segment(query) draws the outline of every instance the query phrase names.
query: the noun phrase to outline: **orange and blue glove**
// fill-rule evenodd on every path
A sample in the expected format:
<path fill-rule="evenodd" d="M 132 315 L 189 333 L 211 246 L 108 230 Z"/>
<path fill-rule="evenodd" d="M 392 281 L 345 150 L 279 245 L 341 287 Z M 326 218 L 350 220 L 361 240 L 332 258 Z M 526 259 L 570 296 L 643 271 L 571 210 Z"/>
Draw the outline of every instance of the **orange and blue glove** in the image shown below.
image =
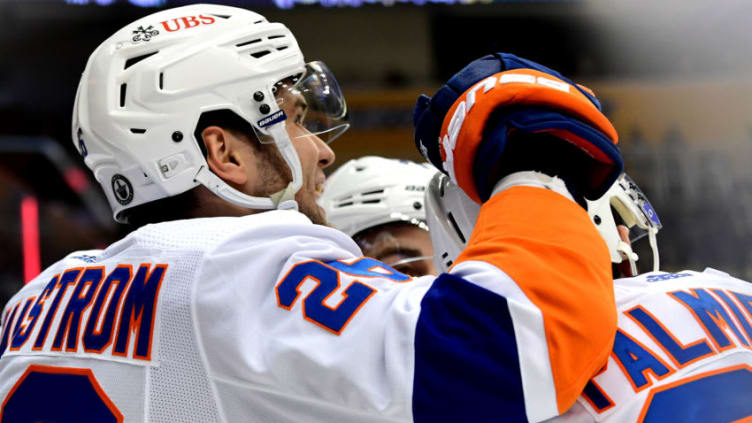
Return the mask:
<path fill-rule="evenodd" d="M 424 157 L 449 176 L 474 201 L 481 203 L 488 199 L 496 183 L 506 175 L 519 171 L 538 171 L 563 179 L 571 193 L 580 203 L 582 198 L 595 199 L 601 197 L 623 171 L 623 162 L 617 146 L 618 137 L 615 129 L 601 111 L 600 103 L 590 90 L 573 82 L 554 70 L 511 54 L 497 53 L 476 60 L 457 73 L 431 97 L 420 95 L 415 107 L 414 116 L 416 146 Z"/>

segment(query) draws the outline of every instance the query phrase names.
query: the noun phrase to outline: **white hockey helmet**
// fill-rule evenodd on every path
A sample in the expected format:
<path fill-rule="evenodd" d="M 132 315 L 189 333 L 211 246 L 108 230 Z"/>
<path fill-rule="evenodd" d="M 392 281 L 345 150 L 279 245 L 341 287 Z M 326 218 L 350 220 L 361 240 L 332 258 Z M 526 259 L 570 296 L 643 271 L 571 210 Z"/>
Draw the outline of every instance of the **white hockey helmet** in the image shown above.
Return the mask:
<path fill-rule="evenodd" d="M 656 235 L 661 226 L 660 220 L 647 199 L 634 182 L 624 173 L 602 197 L 595 201 L 588 201 L 588 212 L 601 235 L 608 245 L 613 263 L 621 263 L 628 259 L 633 276 L 637 274 L 636 263 L 638 258 L 629 244 L 621 240 L 612 211 L 616 210 L 623 224 L 630 228 L 630 241 L 634 242 L 647 234 L 653 253 L 653 270 L 659 270 L 659 260 Z M 431 179 L 426 194 L 426 217 L 435 254 L 434 262 L 437 272 L 446 272 L 465 247 L 473 229 L 480 207 L 444 174 L 437 174 Z"/>
<path fill-rule="evenodd" d="M 437 272 L 442 273 L 447 271 L 465 247 L 472 233 L 474 225 L 480 210 L 480 205 L 472 200 L 445 174 L 438 172 L 430 180 L 426 194 L 426 218 L 432 245 L 434 249 L 434 266 Z"/>
<path fill-rule="evenodd" d="M 432 166 L 404 160 L 389 159 L 373 156 L 367 156 L 346 162 L 330 175 L 325 184 L 323 196 L 319 199 L 319 203 L 326 213 L 327 220 L 335 227 L 352 236 L 364 230 L 383 224 L 393 222 L 409 222 L 426 229 L 424 199 L 426 186 L 432 175 L 438 171 Z"/>
<path fill-rule="evenodd" d="M 277 91 L 286 89 L 304 97 L 311 114 L 318 118 L 313 134 L 336 136 L 347 128 L 345 103 L 336 80 L 321 62 L 305 63 L 297 42 L 290 31 L 282 24 L 269 22 L 259 14 L 239 8 L 216 5 L 199 4 L 161 11 L 138 20 L 120 30 L 100 45 L 90 56 L 79 85 L 73 112 L 72 127 L 73 142 L 103 188 L 117 221 L 124 222 L 123 211 L 142 204 L 182 193 L 201 184 L 223 199 L 234 204 L 255 209 L 295 208 L 294 195 L 302 184 L 301 164 L 285 127 L 286 117 Z M 247 121 L 260 142 L 274 142 L 291 170 L 292 181 L 286 189 L 269 197 L 252 197 L 232 188 L 209 170 L 201 146 L 203 142 L 194 133 L 202 113 L 227 109 Z"/>
<path fill-rule="evenodd" d="M 639 259 L 638 255 L 632 251 L 631 244 L 647 235 L 653 255 L 653 271 L 658 271 L 660 266 L 656 235 L 662 226 L 661 222 L 649 201 L 634 181 L 627 174 L 622 174 L 602 197 L 594 201 L 587 201 L 588 207 L 588 213 L 608 245 L 613 263 L 621 263 L 625 260 L 629 261 L 630 269 L 633 277 L 638 274 L 636 263 Z M 617 224 L 622 224 L 630 229 L 629 243 L 622 240 L 617 229 Z M 616 211 L 621 221 L 617 223 L 612 211 Z"/>

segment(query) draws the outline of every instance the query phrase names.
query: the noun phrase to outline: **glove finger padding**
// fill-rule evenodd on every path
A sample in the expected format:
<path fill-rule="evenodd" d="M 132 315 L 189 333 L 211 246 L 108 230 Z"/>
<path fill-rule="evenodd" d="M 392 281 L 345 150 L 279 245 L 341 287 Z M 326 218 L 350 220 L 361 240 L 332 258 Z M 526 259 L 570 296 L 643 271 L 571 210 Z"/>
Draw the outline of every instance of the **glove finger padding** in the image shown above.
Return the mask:
<path fill-rule="evenodd" d="M 517 170 L 535 170 L 558 176 L 565 180 L 571 190 L 588 198 L 599 198 L 616 179 L 623 169 L 623 163 L 616 145 L 618 139 L 615 129 L 600 111 L 600 104 L 591 92 L 573 83 L 553 70 L 510 54 L 495 54 L 476 60 L 455 75 L 431 98 L 422 95 L 417 102 L 414 116 L 416 145 L 427 160 L 446 173 L 476 202 L 485 202 L 498 179 Z"/>

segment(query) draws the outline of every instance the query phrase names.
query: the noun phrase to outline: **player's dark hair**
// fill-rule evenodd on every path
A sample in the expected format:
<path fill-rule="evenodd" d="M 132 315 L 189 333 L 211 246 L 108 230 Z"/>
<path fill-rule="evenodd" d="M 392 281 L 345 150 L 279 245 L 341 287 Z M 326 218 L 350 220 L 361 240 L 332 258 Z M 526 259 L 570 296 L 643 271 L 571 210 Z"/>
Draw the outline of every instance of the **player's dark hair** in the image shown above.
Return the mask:
<path fill-rule="evenodd" d="M 133 229 L 136 229 L 147 224 L 157 223 L 194 217 L 193 212 L 200 205 L 194 188 L 178 195 L 164 198 L 146 203 L 123 211 L 120 215 L 127 221 L 127 225 Z"/>
<path fill-rule="evenodd" d="M 134 229 L 148 224 L 176 220 L 186 219 L 195 217 L 195 212 L 200 205 L 196 192 L 197 187 L 183 193 L 143 204 L 123 211 L 121 215 L 125 218 L 129 226 Z M 207 150 L 201 134 L 208 126 L 217 126 L 231 132 L 235 135 L 248 140 L 256 152 L 266 153 L 250 124 L 231 110 L 217 110 L 203 113 L 199 119 L 194 134 L 196 140 L 205 159 L 207 155 Z"/>
<path fill-rule="evenodd" d="M 214 111 L 206 112 L 201 115 L 195 129 L 194 135 L 205 159 L 207 156 L 207 150 L 202 138 L 201 134 L 208 126 L 217 126 L 230 131 L 237 135 L 241 135 L 249 139 L 254 147 L 260 147 L 260 143 L 255 135 L 255 132 L 250 124 L 244 119 L 231 110 L 224 109 Z"/>

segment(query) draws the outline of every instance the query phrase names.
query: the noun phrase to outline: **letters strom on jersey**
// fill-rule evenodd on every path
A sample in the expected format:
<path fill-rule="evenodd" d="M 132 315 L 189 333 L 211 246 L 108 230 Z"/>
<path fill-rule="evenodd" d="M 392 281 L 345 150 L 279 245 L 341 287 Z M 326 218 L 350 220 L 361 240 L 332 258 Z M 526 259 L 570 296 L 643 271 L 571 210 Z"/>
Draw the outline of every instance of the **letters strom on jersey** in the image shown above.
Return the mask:
<path fill-rule="evenodd" d="M 141 263 L 136 270 L 131 264 L 120 264 L 106 275 L 104 266 L 91 266 L 70 268 L 52 277 L 40 294 L 9 305 L 2 319 L 2 333 L 0 339 L 0 357 L 22 350 L 25 354 L 59 352 L 78 354 L 99 354 L 136 361 L 147 362 L 151 360 L 152 346 L 160 287 L 167 271 L 167 264 Z"/>

